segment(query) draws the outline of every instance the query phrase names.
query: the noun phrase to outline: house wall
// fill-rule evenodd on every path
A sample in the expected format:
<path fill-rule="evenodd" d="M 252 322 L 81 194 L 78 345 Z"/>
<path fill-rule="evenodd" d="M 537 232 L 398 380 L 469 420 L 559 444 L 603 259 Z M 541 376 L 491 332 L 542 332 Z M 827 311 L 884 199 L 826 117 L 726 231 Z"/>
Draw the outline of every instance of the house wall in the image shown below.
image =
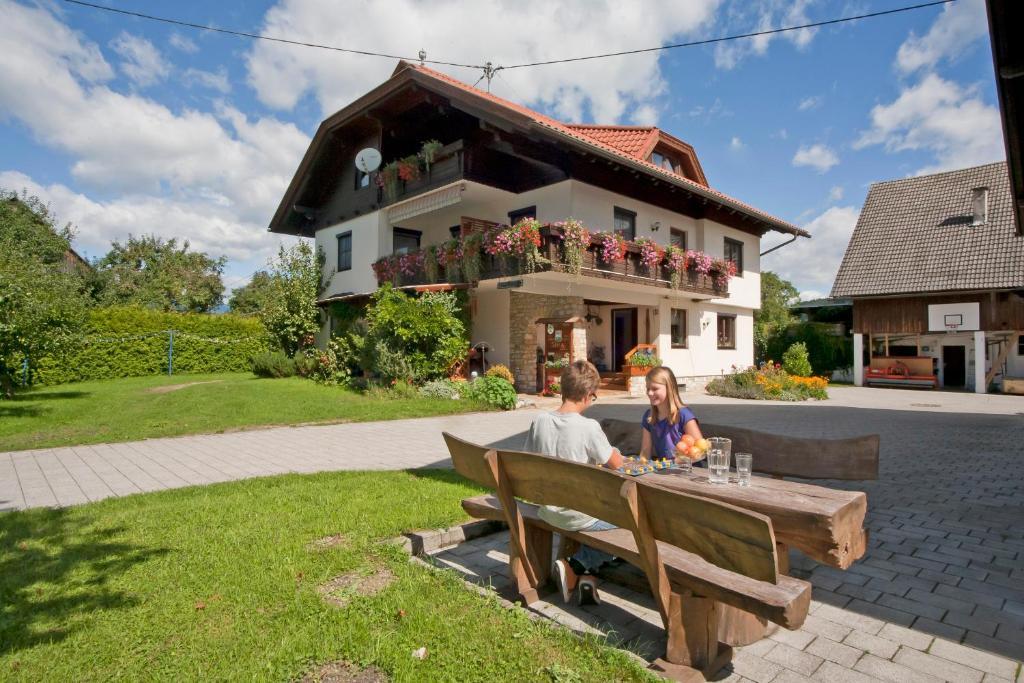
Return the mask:
<path fill-rule="evenodd" d="M 665 301 L 660 316 L 659 355 L 680 379 L 685 379 L 688 385 L 701 386 L 715 377 L 731 372 L 732 366 L 745 367 L 754 364 L 753 311 L 749 309 L 738 309 L 709 302 L 687 304 Z M 687 349 L 672 348 L 670 335 L 671 317 L 670 312 L 673 307 L 687 310 Z M 735 325 L 736 349 L 718 349 L 717 327 L 719 314 L 735 315 Z"/>
<path fill-rule="evenodd" d="M 984 292 L 931 296 L 916 296 L 870 299 L 855 299 L 853 310 L 853 332 L 865 334 L 904 333 L 912 334 L 928 332 L 928 306 L 932 304 L 979 302 L 981 329 L 987 331 L 1024 330 L 1024 297 L 1008 292 Z"/>
<path fill-rule="evenodd" d="M 474 289 L 471 294 L 471 304 L 472 322 L 470 334 L 472 345 L 485 341 L 491 350 L 487 354 L 487 362 L 492 365 L 500 363 L 510 367 L 510 336 L 509 332 L 510 316 L 510 298 L 508 290 Z"/>
<path fill-rule="evenodd" d="M 330 296 L 345 293 L 364 293 L 376 290 L 377 284 L 371 265 L 379 257 L 381 212 L 373 212 L 317 231 L 315 237 L 316 247 L 323 250 L 325 255 L 324 270 L 330 281 L 322 296 Z M 336 273 L 338 254 L 338 235 L 348 231 L 352 231 L 352 270 Z"/>

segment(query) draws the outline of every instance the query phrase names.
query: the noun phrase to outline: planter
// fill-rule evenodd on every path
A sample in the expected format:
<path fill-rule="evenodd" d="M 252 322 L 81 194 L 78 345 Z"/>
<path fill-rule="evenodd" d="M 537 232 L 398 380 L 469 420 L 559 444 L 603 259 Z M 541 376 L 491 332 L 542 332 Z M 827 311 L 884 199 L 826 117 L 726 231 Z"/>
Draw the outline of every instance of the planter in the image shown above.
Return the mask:
<path fill-rule="evenodd" d="M 628 365 L 628 377 L 644 377 L 651 370 L 653 366 L 640 366 Z"/>

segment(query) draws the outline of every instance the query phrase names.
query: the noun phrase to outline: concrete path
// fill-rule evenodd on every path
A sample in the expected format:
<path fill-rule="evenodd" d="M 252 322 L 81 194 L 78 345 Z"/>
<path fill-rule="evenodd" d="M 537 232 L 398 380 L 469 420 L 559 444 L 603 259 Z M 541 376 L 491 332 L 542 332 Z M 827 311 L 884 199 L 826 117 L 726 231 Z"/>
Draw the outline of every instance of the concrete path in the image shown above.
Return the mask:
<path fill-rule="evenodd" d="M 883 440 L 879 482 L 825 483 L 868 491 L 870 546 L 867 556 L 844 573 L 794 557 L 794 573 L 812 580 L 817 608 L 801 632 L 782 632 L 763 644 L 741 650 L 734 680 L 777 681 L 806 680 L 1015 680 L 1024 683 L 1017 662 L 1024 658 L 1024 419 L 1024 397 L 842 387 L 831 389 L 831 400 L 819 403 L 746 402 L 692 394 L 686 398 L 701 419 L 794 435 L 835 437 L 879 432 Z M 73 504 L 139 492 L 290 472 L 450 466 L 440 433 L 446 430 L 473 441 L 518 447 L 537 410 L 527 410 L 375 423 L 271 429 L 105 445 L 0 453 L 0 510 Z M 592 409 L 592 416 L 639 419 L 644 401 L 608 397 Z M 501 558 L 488 549 L 493 571 L 486 576 L 500 577 Z"/>

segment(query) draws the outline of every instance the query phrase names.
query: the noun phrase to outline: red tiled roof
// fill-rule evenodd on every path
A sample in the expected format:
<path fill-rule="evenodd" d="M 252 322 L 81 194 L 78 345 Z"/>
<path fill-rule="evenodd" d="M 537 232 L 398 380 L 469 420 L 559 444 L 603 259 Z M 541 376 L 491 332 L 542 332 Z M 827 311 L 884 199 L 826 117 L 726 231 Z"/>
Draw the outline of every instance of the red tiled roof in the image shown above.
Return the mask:
<path fill-rule="evenodd" d="M 707 193 L 749 214 L 760 217 L 799 235 L 810 237 L 809 233 L 789 223 L 718 191 L 647 161 L 633 156 L 610 144 L 575 129 L 571 126 L 523 106 L 478 89 L 448 75 L 419 64 L 401 61 L 393 73 L 393 77 L 406 68 L 412 69 L 431 78 L 438 80 L 478 97 L 523 115 L 539 125 L 571 138 L 607 152 L 641 166 L 653 174 L 669 178 L 690 187 L 699 194 Z"/>
<path fill-rule="evenodd" d="M 659 136 L 659 130 L 654 127 L 638 127 L 574 124 L 566 124 L 568 128 L 611 146 L 639 159 L 645 159 L 647 155 L 645 152 L 656 143 Z"/>

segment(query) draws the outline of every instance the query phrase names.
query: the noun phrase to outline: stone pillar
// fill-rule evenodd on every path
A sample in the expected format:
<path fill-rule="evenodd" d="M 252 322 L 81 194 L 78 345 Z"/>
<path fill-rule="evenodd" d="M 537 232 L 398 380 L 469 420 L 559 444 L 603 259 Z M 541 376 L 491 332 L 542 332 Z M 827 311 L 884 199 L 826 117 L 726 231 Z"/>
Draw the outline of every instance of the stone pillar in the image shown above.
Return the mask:
<path fill-rule="evenodd" d="M 987 393 L 986 372 L 986 336 L 984 330 L 974 331 L 974 374 L 975 392 L 981 394 Z"/>
<path fill-rule="evenodd" d="M 543 339 L 537 338 L 535 321 L 540 318 L 570 317 L 576 315 L 583 316 L 586 312 L 582 297 L 552 296 L 526 293 L 512 291 L 510 295 L 509 306 L 509 356 L 510 368 L 515 378 L 517 391 L 524 393 L 535 393 L 538 389 L 537 378 L 536 347 L 543 344 Z M 573 344 L 583 344 L 581 358 L 586 358 L 586 328 L 573 329 Z"/>
<path fill-rule="evenodd" d="M 855 386 L 864 386 L 863 346 L 864 342 L 864 335 L 856 332 L 853 336 L 853 377 Z"/>

